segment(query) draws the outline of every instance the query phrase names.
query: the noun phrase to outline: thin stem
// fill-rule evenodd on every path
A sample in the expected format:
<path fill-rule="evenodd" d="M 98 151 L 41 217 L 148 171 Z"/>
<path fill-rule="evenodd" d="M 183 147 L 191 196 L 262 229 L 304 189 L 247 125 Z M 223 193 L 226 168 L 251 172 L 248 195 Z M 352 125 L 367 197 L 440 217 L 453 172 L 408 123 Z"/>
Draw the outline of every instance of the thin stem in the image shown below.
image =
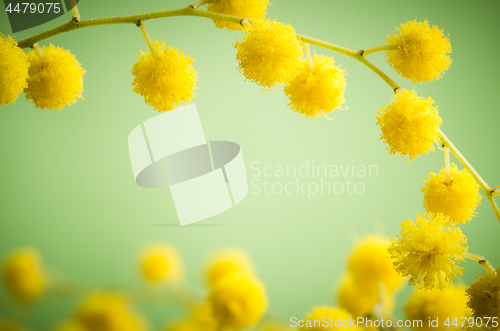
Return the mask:
<path fill-rule="evenodd" d="M 38 44 L 34 44 L 33 47 L 34 50 L 37 56 L 40 60 L 41 61 L 43 66 L 46 66 L 47 64 L 46 60 Z"/>
<path fill-rule="evenodd" d="M 195 3 L 189 6 L 192 7 L 190 8 L 196 9 L 203 5 L 214 2 L 214 0 L 200 0 Z"/>
<path fill-rule="evenodd" d="M 139 21 L 137 24 L 139 27 L 147 43 L 149 50 L 156 60 L 159 60 L 160 58 L 155 48 L 148 32 L 145 24 L 143 21 Z"/>
<path fill-rule="evenodd" d="M 450 153 L 449 148 L 445 146 L 443 150 L 444 150 L 445 164 L 446 180 L 446 184 L 451 184 L 451 180 L 450 163 Z"/>
<path fill-rule="evenodd" d="M 360 53 L 348 48 L 340 46 L 323 41 L 303 35 L 297 34 L 297 35 L 303 42 L 311 44 L 332 50 L 332 51 L 346 55 L 359 61 L 364 64 L 382 78 L 393 90 L 395 92 L 401 87 L 390 78 L 381 70 L 361 55 Z"/>
<path fill-rule="evenodd" d="M 443 145 L 451 150 L 451 151 L 464 167 L 471 175 L 474 178 L 481 188 L 489 201 L 492 207 L 496 217 L 500 224 L 500 211 L 492 195 L 491 190 L 487 184 L 476 171 L 460 152 L 444 134 L 440 129 L 440 139 Z"/>
<path fill-rule="evenodd" d="M 378 46 L 365 49 L 359 51 L 358 53 L 363 56 L 366 56 L 372 53 L 380 51 L 397 50 L 398 48 L 398 46 L 394 45 L 380 45 L 382 46 Z"/>
<path fill-rule="evenodd" d="M 75 0 L 71 0 L 72 12 L 73 21 L 77 22 L 78 23 L 81 19 Z"/>
<path fill-rule="evenodd" d="M 467 252 L 463 254 L 463 257 L 477 262 L 484 268 L 489 272 L 496 274 L 496 272 L 494 268 L 491 265 L 483 256 Z"/>
<path fill-rule="evenodd" d="M 30 47 L 34 44 L 41 41 L 60 34 L 79 29 L 95 26 L 118 24 L 136 24 L 140 21 L 165 17 L 184 16 L 193 16 L 204 17 L 223 20 L 235 23 L 240 24 L 244 18 L 235 16 L 210 12 L 203 10 L 199 10 L 189 7 L 177 9 L 153 12 L 149 13 L 125 16 L 121 16 L 84 20 L 80 21 L 77 25 L 73 20 L 48 30 L 22 40 L 18 42 L 18 46 L 22 48 Z"/>
<path fill-rule="evenodd" d="M 308 44 L 306 44 L 305 51 L 307 61 L 311 70 L 314 68 L 314 67 L 311 55 L 310 49 L 310 45 Z"/>

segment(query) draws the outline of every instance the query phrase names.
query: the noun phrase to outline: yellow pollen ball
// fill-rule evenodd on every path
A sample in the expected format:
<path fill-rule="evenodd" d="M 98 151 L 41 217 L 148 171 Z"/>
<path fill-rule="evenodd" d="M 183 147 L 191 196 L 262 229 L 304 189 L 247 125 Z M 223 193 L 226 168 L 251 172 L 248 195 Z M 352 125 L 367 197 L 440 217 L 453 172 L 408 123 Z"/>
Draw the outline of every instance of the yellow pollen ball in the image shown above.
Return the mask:
<path fill-rule="evenodd" d="M 390 45 L 397 46 L 397 49 L 388 51 L 386 57 L 387 61 L 402 77 L 411 79 L 414 82 L 432 81 L 441 77 L 444 71 L 448 69 L 452 61 L 448 54 L 451 53 L 451 46 L 450 41 L 437 26 L 430 27 L 428 21 L 418 22 L 415 20 L 402 24 L 398 30 L 399 34 L 396 32 L 392 35 L 385 38 L 386 42 Z"/>
<path fill-rule="evenodd" d="M 468 296 L 468 306 L 473 312 L 473 316 L 476 318 L 483 318 L 483 321 L 486 321 L 485 318 L 491 318 L 491 322 L 495 319 L 500 322 L 500 267 L 496 272 L 496 273 L 484 271 L 481 275 L 476 277 L 476 281 L 472 283 L 466 291 Z"/>
<path fill-rule="evenodd" d="M 207 11 L 217 13 L 241 17 L 248 19 L 264 19 L 269 1 L 267 0 L 214 0 L 208 4 Z M 226 28 L 229 30 L 243 30 L 243 26 L 240 24 L 217 19 L 213 19 L 213 21 L 218 28 Z"/>
<path fill-rule="evenodd" d="M 312 69 L 306 60 L 303 60 L 303 66 L 298 76 L 287 85 L 284 90 L 290 101 L 288 105 L 295 111 L 303 114 L 307 117 L 320 118 L 322 113 L 329 113 L 338 108 L 345 102 L 344 95 L 346 84 L 344 76 L 345 71 L 335 64 L 333 57 L 326 57 L 322 55 L 314 55 Z"/>
<path fill-rule="evenodd" d="M 185 55 L 176 48 L 169 47 L 165 49 L 165 43 L 154 40 L 153 43 L 158 59 L 150 53 L 146 53 L 140 52 L 137 62 L 133 66 L 132 73 L 134 77 L 132 84 L 134 86 L 133 91 L 142 96 L 147 104 L 153 106 L 155 110 L 162 112 L 172 110 L 182 102 L 189 103 L 194 96 L 194 91 L 196 87 L 197 74 L 191 63 L 195 61 L 190 57 Z"/>
<path fill-rule="evenodd" d="M 223 322 L 225 327 L 229 329 L 241 329 L 256 324 L 264 314 L 267 306 L 267 299 L 265 293 L 265 289 L 262 283 L 254 277 L 248 275 L 234 274 L 230 274 L 220 279 L 211 287 L 211 291 L 208 300 L 213 310 L 216 319 Z"/>
<path fill-rule="evenodd" d="M 387 293 L 392 294 L 400 285 L 403 279 L 393 268 L 393 264 L 388 252 L 388 248 L 390 244 L 390 240 L 382 237 L 371 235 L 358 242 L 355 247 L 348 260 L 348 270 L 351 276 L 358 286 L 369 292 L 380 292 L 380 282 L 385 286 Z"/>
<path fill-rule="evenodd" d="M 161 244 L 149 246 L 143 250 L 140 260 L 140 266 L 143 278 L 150 282 L 170 282 L 178 280 L 181 276 L 182 272 L 182 265 L 181 260 L 176 250 L 168 245 Z"/>
<path fill-rule="evenodd" d="M 375 305 L 381 301 L 381 294 L 380 288 L 368 288 L 362 284 L 357 283 L 350 277 L 346 277 L 343 281 L 337 296 L 339 306 L 349 312 L 356 317 L 364 317 L 371 313 Z M 388 296 L 383 299 L 383 311 L 390 311 L 393 307 L 393 300 L 391 296 Z"/>
<path fill-rule="evenodd" d="M 295 31 L 290 25 L 285 25 L 281 22 L 258 19 L 254 19 L 249 27 L 245 29 L 247 33 L 241 41 L 237 41 L 233 44 L 237 50 L 237 59 L 239 63 L 238 69 L 249 80 L 263 87 L 271 88 L 283 84 L 287 84 L 297 76 L 304 65 L 302 58 L 303 44 L 301 40 L 296 36 Z"/>
<path fill-rule="evenodd" d="M 41 48 L 44 58 L 43 62 L 38 57 L 34 50 L 28 53 L 28 59 L 30 63 L 28 85 L 25 91 L 27 99 L 31 99 L 36 107 L 43 109 L 60 110 L 64 107 L 76 102 L 78 98 L 82 98 L 83 86 L 83 76 L 85 72 L 76 59 L 70 52 L 52 44 L 48 47 Z"/>
<path fill-rule="evenodd" d="M 238 250 L 229 250 L 214 254 L 211 258 L 210 258 L 207 269 L 206 278 L 210 286 L 216 284 L 218 280 L 228 275 L 243 274 L 252 275 L 254 268 L 247 254 Z"/>
<path fill-rule="evenodd" d="M 84 300 L 82 304 L 78 309 L 75 316 L 75 322 L 83 326 L 85 330 L 114 331 L 143 331 L 147 329 L 144 319 L 132 310 L 125 298 L 119 294 L 97 292 L 92 294 Z"/>
<path fill-rule="evenodd" d="M 401 231 L 397 239 L 391 238 L 391 244 L 388 250 L 394 262 L 394 268 L 402 277 L 410 276 L 409 283 L 423 289 L 430 289 L 435 288 L 444 289 L 455 279 L 462 274 L 463 268 L 457 267 L 456 262 L 464 261 L 463 255 L 468 250 L 466 238 L 458 227 L 450 224 L 449 218 L 441 214 L 432 214 L 424 215 L 415 214 L 416 221 L 408 220 L 401 222 Z"/>
<path fill-rule="evenodd" d="M 430 173 L 425 181 L 425 186 L 421 189 L 424 193 L 424 207 L 428 213 L 442 213 L 450 218 L 450 221 L 457 224 L 466 222 L 471 220 L 474 215 L 476 209 L 481 200 L 479 192 L 479 186 L 466 169 L 458 170 L 457 165 L 451 165 L 450 172 L 451 181 L 448 181 L 445 168 L 441 169 L 440 174 Z"/>
<path fill-rule="evenodd" d="M 388 144 L 388 149 L 391 155 L 397 153 L 403 156 L 409 155 L 411 161 L 420 155 L 434 150 L 433 143 L 439 139 L 440 135 L 439 131 L 442 121 L 438 114 L 437 107 L 433 106 L 434 101 L 430 97 L 426 99 L 417 96 L 416 92 L 404 89 L 399 95 L 395 96 L 392 102 L 378 111 L 377 122 L 382 132 L 381 139 Z"/>
<path fill-rule="evenodd" d="M 438 289 L 426 290 L 416 289 L 413 293 L 404 307 L 404 311 L 408 320 L 417 321 L 422 321 L 422 324 L 414 324 L 413 330 L 431 331 L 438 330 L 460 330 L 463 321 L 459 318 L 470 316 L 470 312 L 467 308 L 467 299 L 464 287 L 454 285 L 442 291 Z M 429 318 L 433 321 L 437 319 L 438 323 L 437 327 L 429 325 Z M 452 324 L 455 319 L 459 321 L 458 326 Z M 450 325 L 443 325 L 447 320 Z"/>
<path fill-rule="evenodd" d="M 15 104 L 15 101 L 27 86 L 28 72 L 29 64 L 27 56 L 14 40 L 9 35 L 6 39 L 0 32 L 0 104 L 7 105 L 11 102 Z"/>
<path fill-rule="evenodd" d="M 41 260 L 37 252 L 31 249 L 23 249 L 11 254 L 2 265 L 2 279 L 5 287 L 10 294 L 18 301 L 22 303 L 30 303 L 37 299 L 44 291 L 46 284 L 45 277 L 42 269 Z"/>

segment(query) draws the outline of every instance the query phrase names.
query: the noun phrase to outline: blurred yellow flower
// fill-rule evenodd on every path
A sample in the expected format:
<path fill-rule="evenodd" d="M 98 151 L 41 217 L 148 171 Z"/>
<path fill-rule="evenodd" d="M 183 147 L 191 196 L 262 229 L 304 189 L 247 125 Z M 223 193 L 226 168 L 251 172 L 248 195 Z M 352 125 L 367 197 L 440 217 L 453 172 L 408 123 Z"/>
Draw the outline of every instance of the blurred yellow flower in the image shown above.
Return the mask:
<path fill-rule="evenodd" d="M 464 287 L 454 285 L 442 291 L 438 289 L 424 290 L 416 289 L 413 293 L 404 307 L 404 311 L 408 320 L 422 320 L 421 328 L 415 324 L 414 329 L 427 331 L 436 330 L 460 330 L 463 321 L 459 317 L 466 317 L 470 315 L 467 305 L 467 299 Z M 438 319 L 438 327 L 433 327 L 428 324 L 429 318 L 432 320 Z M 458 327 L 451 324 L 457 318 Z M 447 320 L 449 325 L 443 325 Z"/>
<path fill-rule="evenodd" d="M 349 322 L 354 318 L 350 313 L 345 310 L 341 308 L 337 308 L 326 306 L 315 306 L 312 311 L 306 315 L 306 319 L 304 321 L 304 326 L 299 328 L 302 330 L 314 330 L 318 331 L 339 330 L 357 330 L 361 331 L 363 329 L 356 327 L 352 327 Z M 345 322 L 343 327 L 342 322 Z M 334 324 L 337 322 L 337 325 Z"/>
<path fill-rule="evenodd" d="M 227 328 L 239 329 L 256 324 L 265 312 L 267 305 L 267 300 L 264 286 L 260 281 L 249 275 L 233 274 L 221 278 L 211 287 L 211 291 L 208 300 L 213 309 L 214 317 Z"/>
<path fill-rule="evenodd" d="M 479 192 L 479 186 L 466 169 L 458 170 L 457 166 L 453 164 L 450 169 L 451 179 L 451 183 L 448 183 L 445 168 L 442 168 L 439 174 L 430 173 L 426 181 L 424 181 L 425 185 L 422 189 L 424 193 L 424 207 L 428 213 L 441 213 L 450 217 L 450 221 L 454 223 L 464 223 L 472 219 L 476 209 L 481 200 Z"/>
<path fill-rule="evenodd" d="M 56 331 L 91 331 L 93 330 L 88 330 L 81 324 L 77 322 L 73 321 L 67 321 L 69 322 L 62 323 L 58 325 L 54 328 L 51 330 Z"/>
<path fill-rule="evenodd" d="M 335 64 L 333 57 L 326 57 L 322 55 L 314 55 L 313 60 L 313 69 L 304 59 L 302 69 L 297 77 L 290 82 L 284 89 L 284 90 L 290 101 L 288 105 L 295 111 L 303 114 L 307 117 L 320 118 L 322 113 L 329 113 L 338 108 L 345 102 L 344 95 L 346 84 L 344 76 L 345 71 Z"/>
<path fill-rule="evenodd" d="M 24 303 L 30 303 L 37 299 L 44 291 L 46 283 L 42 268 L 41 260 L 37 252 L 33 249 L 25 248 L 17 251 L 8 256 L 2 266 L 2 280 L 8 292 L 18 301 Z"/>
<path fill-rule="evenodd" d="M 52 44 L 48 47 L 41 48 L 44 58 L 43 63 L 33 50 L 27 54 L 30 65 L 29 71 L 28 86 L 25 91 L 27 99 L 31 99 L 36 107 L 43 109 L 60 110 L 64 107 L 76 102 L 78 98 L 82 98 L 81 94 L 83 91 L 83 76 L 85 72 L 76 59 L 70 52 Z"/>
<path fill-rule="evenodd" d="M 0 33 L 0 104 L 7 105 L 11 102 L 15 104 L 15 101 L 27 86 L 28 73 L 29 63 L 26 55 L 20 47 L 19 49 L 17 42 L 10 36 L 6 37 Z"/>
<path fill-rule="evenodd" d="M 0 318 L 0 331 L 26 331 L 26 329 L 8 320 Z"/>
<path fill-rule="evenodd" d="M 140 258 L 140 266 L 143 278 L 150 282 L 170 282 L 179 280 L 182 274 L 182 269 L 183 269 L 181 260 L 176 250 L 171 246 L 164 244 L 158 244 L 146 247 L 143 251 Z"/>
<path fill-rule="evenodd" d="M 200 305 L 193 308 L 191 316 L 187 319 L 183 321 L 177 323 L 170 327 L 166 328 L 166 331 L 216 331 L 218 323 L 213 316 L 213 313 L 211 307 L 207 305 Z"/>
<path fill-rule="evenodd" d="M 143 331 L 147 329 L 144 319 L 131 309 L 123 296 L 117 294 L 107 293 L 101 293 L 97 292 L 89 296 L 78 309 L 75 316 L 75 321 L 83 326 L 90 331 Z"/>
<path fill-rule="evenodd" d="M 197 79 L 197 74 L 191 63 L 195 61 L 190 57 L 185 55 L 176 48 L 169 47 L 165 49 L 165 43 L 154 40 L 153 45 L 159 58 L 157 59 L 150 52 L 146 53 L 140 52 L 137 62 L 133 66 L 132 73 L 134 77 L 132 84 L 134 86 L 133 91 L 144 97 L 146 104 L 153 106 L 156 110 L 161 112 L 173 110 L 176 104 L 178 105 L 182 102 L 189 103 L 194 96 L 194 91 Z"/>
<path fill-rule="evenodd" d="M 450 41 L 436 25 L 431 28 L 427 20 L 418 23 L 416 19 L 402 24 L 398 30 L 399 32 L 385 38 L 385 40 L 388 44 L 397 46 L 397 49 L 388 51 L 386 57 L 387 61 L 402 77 L 411 79 L 414 82 L 432 81 L 441 77 L 444 71 L 448 69 L 452 61 L 449 55 L 451 52 L 451 46 Z"/>
<path fill-rule="evenodd" d="M 373 311 L 375 305 L 381 301 L 380 288 L 369 288 L 357 283 L 350 277 L 345 277 L 338 292 L 337 298 L 339 306 L 347 311 L 356 317 L 364 317 Z M 382 307 L 384 311 L 390 311 L 393 307 L 393 301 L 392 297 L 388 295 L 383 301 L 384 306 Z"/>
<path fill-rule="evenodd" d="M 476 277 L 476 281 L 470 284 L 469 288 L 466 289 L 468 300 L 467 304 L 470 309 L 472 309 L 474 317 L 479 317 L 483 318 L 487 317 L 496 318 L 497 321 L 500 321 L 500 267 L 496 272 L 496 273 L 484 271 L 480 276 Z"/>
<path fill-rule="evenodd" d="M 356 245 L 348 260 L 348 270 L 354 281 L 362 288 L 369 292 L 374 292 L 378 293 L 380 290 L 380 283 L 383 283 L 387 292 L 391 294 L 399 287 L 402 282 L 403 278 L 394 270 L 392 261 L 387 250 L 390 244 L 390 240 L 383 237 L 373 235 L 369 235 L 359 242 Z"/>
<path fill-rule="evenodd" d="M 426 99 L 417 96 L 415 91 L 403 89 L 401 94 L 395 96 L 391 103 L 378 111 L 377 122 L 382 131 L 381 138 L 387 144 L 391 155 L 397 152 L 403 156 L 409 155 L 412 160 L 420 155 L 428 152 L 434 150 L 433 143 L 438 140 L 440 136 L 439 131 L 442 121 L 438 114 L 437 107 L 433 106 L 434 101 L 429 97 Z"/>
<path fill-rule="evenodd" d="M 208 4 L 207 11 L 212 12 L 229 15 L 243 17 L 249 19 L 263 19 L 266 14 L 267 7 L 269 4 L 269 0 L 214 0 Z M 243 25 L 216 19 L 212 19 L 217 28 L 226 28 L 229 30 L 243 30 Z"/>
<path fill-rule="evenodd" d="M 210 258 L 207 269 L 206 276 L 207 281 L 212 287 L 220 279 L 228 275 L 241 274 L 246 274 L 253 275 L 254 269 L 249 257 L 245 252 L 238 250 L 227 250 L 215 254 Z"/>
<path fill-rule="evenodd" d="M 261 86 L 269 88 L 283 84 L 287 84 L 297 76 L 304 65 L 302 58 L 303 48 L 303 42 L 296 36 L 295 31 L 290 25 L 285 25 L 281 22 L 258 19 L 254 19 L 249 27 L 245 28 L 246 34 L 241 41 L 237 41 L 233 44 L 237 50 L 237 59 L 239 63 L 239 69 L 247 79 Z"/>
<path fill-rule="evenodd" d="M 424 215 L 415 214 L 417 221 L 408 220 L 401 222 L 401 231 L 396 240 L 392 238 L 388 251 L 394 260 L 394 268 L 403 276 L 410 276 L 409 283 L 423 289 L 430 289 L 435 288 L 444 289 L 462 273 L 462 269 L 455 264 L 464 260 L 463 255 L 469 249 L 466 245 L 467 240 L 459 228 L 454 225 L 449 225 L 449 218 L 441 214 L 432 214 Z"/>

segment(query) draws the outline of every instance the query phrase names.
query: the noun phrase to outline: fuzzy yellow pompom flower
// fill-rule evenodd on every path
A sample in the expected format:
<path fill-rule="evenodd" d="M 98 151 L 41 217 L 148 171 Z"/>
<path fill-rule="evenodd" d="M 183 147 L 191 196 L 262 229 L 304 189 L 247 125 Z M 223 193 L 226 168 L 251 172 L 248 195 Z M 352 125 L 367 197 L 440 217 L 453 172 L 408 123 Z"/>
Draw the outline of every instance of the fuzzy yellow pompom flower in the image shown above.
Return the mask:
<path fill-rule="evenodd" d="M 44 291 L 46 284 L 45 277 L 42 268 L 41 260 L 38 254 L 35 250 L 26 248 L 27 249 L 22 249 L 11 254 L 2 265 L 2 279 L 6 289 L 16 300 L 22 303 L 30 303 L 37 299 Z"/>
<path fill-rule="evenodd" d="M 414 324 L 413 329 L 427 331 L 436 330 L 460 330 L 463 321 L 459 318 L 470 316 L 470 312 L 467 308 L 467 298 L 464 286 L 451 286 L 443 291 L 436 289 L 426 290 L 416 289 L 404 307 L 404 311 L 408 320 L 420 320 L 423 324 Z M 438 319 L 438 326 L 429 326 L 429 317 L 432 321 Z M 457 319 L 458 325 L 453 325 L 454 319 Z M 450 325 L 443 325 L 447 322 Z"/>
<path fill-rule="evenodd" d="M 28 73 L 29 63 L 26 55 L 14 40 L 9 36 L 5 38 L 0 32 L 0 104 L 7 105 L 11 102 L 15 104 L 15 101 L 27 86 Z"/>
<path fill-rule="evenodd" d="M 68 51 L 51 44 L 49 47 L 45 47 L 41 49 L 44 57 L 42 61 L 34 51 L 28 53 L 28 60 L 30 63 L 28 85 L 25 91 L 27 99 L 31 99 L 36 107 L 43 109 L 60 110 L 65 106 L 68 106 L 77 101 L 77 98 L 82 98 L 81 94 L 83 91 L 83 76 L 85 72 L 80 65 L 74 56 Z"/>
<path fill-rule="evenodd" d="M 267 7 L 269 4 L 269 0 L 214 0 L 209 3 L 207 11 L 212 12 L 229 15 L 243 17 L 249 19 L 263 19 L 266 14 Z M 239 24 L 217 19 L 213 19 L 213 21 L 218 28 L 226 28 L 229 30 L 243 30 L 243 26 Z"/>
<path fill-rule="evenodd" d="M 212 286 L 220 279 L 228 275 L 241 274 L 253 275 L 253 266 L 247 254 L 238 250 L 229 250 L 212 255 L 208 264 L 206 275 L 207 282 Z"/>
<path fill-rule="evenodd" d="M 256 324 L 265 312 L 267 305 L 267 300 L 263 284 L 258 280 L 250 275 L 230 274 L 220 279 L 211 287 L 211 291 L 208 300 L 213 310 L 215 318 L 227 328 L 232 329 L 239 329 Z"/>
<path fill-rule="evenodd" d="M 0 318 L 0 331 L 25 331 L 26 329 L 12 322 L 12 321 Z"/>
<path fill-rule="evenodd" d="M 142 331 L 147 329 L 144 319 L 132 310 L 125 298 L 121 295 L 110 293 L 102 293 L 98 292 L 90 295 L 82 304 L 78 309 L 75 316 L 75 322 L 83 326 L 86 330 L 113 331 Z"/>
<path fill-rule="evenodd" d="M 444 71 L 448 69 L 452 61 L 449 55 L 451 52 L 451 46 L 450 41 L 436 25 L 431 28 L 427 20 L 418 23 L 416 19 L 402 24 L 398 30 L 399 32 L 385 38 L 386 42 L 390 45 L 397 46 L 397 49 L 388 51 L 386 57 L 387 61 L 402 77 L 411 79 L 414 82 L 432 81 L 441 77 Z"/>
<path fill-rule="evenodd" d="M 473 316 L 476 318 L 484 318 L 488 317 L 495 318 L 500 324 L 500 267 L 495 273 L 491 271 L 489 272 L 484 271 L 480 276 L 476 277 L 476 281 L 471 284 L 466 290 L 468 298 L 467 306 L 473 311 Z"/>
<path fill-rule="evenodd" d="M 361 331 L 362 329 L 357 327 L 353 327 L 349 322 L 355 318 L 351 314 L 342 308 L 338 308 L 326 306 L 317 306 L 313 308 L 312 312 L 308 313 L 304 321 L 304 325 L 300 326 L 300 330 L 314 330 L 318 331 L 337 330 L 342 330 L 346 329 L 353 330 L 357 330 Z"/>
<path fill-rule="evenodd" d="M 393 306 L 393 302 L 392 297 L 388 296 L 381 299 L 381 288 L 368 288 L 362 284 L 358 284 L 350 277 L 346 277 L 343 282 L 338 292 L 337 298 L 339 306 L 349 312 L 356 317 L 365 317 L 374 310 L 375 304 L 382 303 L 381 308 L 385 311 L 390 311 Z"/>
<path fill-rule="evenodd" d="M 479 192 L 479 186 L 474 179 L 466 169 L 458 170 L 457 166 L 453 164 L 450 169 L 451 182 L 448 182 L 445 168 L 442 168 L 439 174 L 430 173 L 426 181 L 424 181 L 425 185 L 421 190 L 424 192 L 424 207 L 428 213 L 441 213 L 450 217 L 450 221 L 454 223 L 464 223 L 472 219 L 476 209 L 481 200 Z"/>
<path fill-rule="evenodd" d="M 163 244 L 159 244 L 157 245 L 152 245 L 145 248 L 142 253 L 140 259 L 140 267 L 142 275 L 148 282 L 170 282 L 178 280 L 182 274 L 182 262 L 176 250 L 171 246 Z"/>
<path fill-rule="evenodd" d="M 421 154 L 427 153 L 434 150 L 433 143 L 439 139 L 439 131 L 442 121 L 438 114 L 437 107 L 433 106 L 434 102 L 429 96 L 426 100 L 422 97 L 418 97 L 415 91 L 404 89 L 399 95 L 395 96 L 391 103 L 378 111 L 377 122 L 382 131 L 381 138 L 387 144 L 391 155 L 397 152 L 403 156 L 408 155 L 412 161 Z"/>
<path fill-rule="evenodd" d="M 393 264 L 388 253 L 388 248 L 391 240 L 378 236 L 371 235 L 366 237 L 356 245 L 348 260 L 348 270 L 353 280 L 362 288 L 369 292 L 379 292 L 381 282 L 384 285 L 387 293 L 392 294 L 400 285 L 403 279 L 393 268 Z"/>
<path fill-rule="evenodd" d="M 322 113 L 329 113 L 338 108 L 345 102 L 344 95 L 346 84 L 344 76 L 345 71 L 335 64 L 333 57 L 326 57 L 322 55 L 314 55 L 312 62 L 312 69 L 305 59 L 304 64 L 298 76 L 287 85 L 284 90 L 290 101 L 288 105 L 296 112 L 300 112 L 307 117 L 320 118 Z"/>
<path fill-rule="evenodd" d="M 241 41 L 237 41 L 233 44 L 237 50 L 237 59 L 239 63 L 239 69 L 247 79 L 261 86 L 269 88 L 283 84 L 287 84 L 297 76 L 305 64 L 302 58 L 303 46 L 302 41 L 296 36 L 295 31 L 290 25 L 285 25 L 281 22 L 259 19 L 255 19 L 250 26 L 245 29 L 247 34 Z"/>
<path fill-rule="evenodd" d="M 468 247 L 466 246 L 467 240 L 459 228 L 454 225 L 449 225 L 449 218 L 441 214 L 432 214 L 424 215 L 415 214 L 417 221 L 408 220 L 401 222 L 401 231 L 397 239 L 391 238 L 391 244 L 388 250 L 394 262 L 394 269 L 403 276 L 410 276 L 409 283 L 423 289 L 439 288 L 444 289 L 462 273 L 462 269 L 455 264 L 464 260 L 463 254 L 467 253 Z"/>
<path fill-rule="evenodd" d="M 175 104 L 179 105 L 182 102 L 189 103 L 194 96 L 194 91 L 197 79 L 197 74 L 191 63 L 195 61 L 190 57 L 185 55 L 176 48 L 169 47 L 165 48 L 165 43 L 154 40 L 153 45 L 158 58 L 150 53 L 146 53 L 140 52 L 137 62 L 133 66 L 132 73 L 134 77 L 132 84 L 134 86 L 133 91 L 142 96 L 147 104 L 153 106 L 156 110 L 161 112 L 173 110 Z"/>

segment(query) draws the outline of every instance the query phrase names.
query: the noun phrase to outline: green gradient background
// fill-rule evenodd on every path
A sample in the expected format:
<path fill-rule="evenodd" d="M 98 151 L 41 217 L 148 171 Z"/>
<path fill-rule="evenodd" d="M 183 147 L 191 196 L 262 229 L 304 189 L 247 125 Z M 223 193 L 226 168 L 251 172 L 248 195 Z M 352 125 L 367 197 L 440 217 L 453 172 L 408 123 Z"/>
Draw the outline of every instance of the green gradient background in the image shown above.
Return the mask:
<path fill-rule="evenodd" d="M 79 30 L 52 38 L 40 45 L 55 44 L 71 51 L 85 68 L 83 100 L 60 111 L 40 111 L 22 96 L 14 105 L 0 106 L 0 256 L 22 245 L 39 248 L 46 264 L 74 279 L 107 284 L 140 284 L 135 265 L 139 248 L 146 243 L 165 241 L 177 246 L 185 262 L 188 282 L 201 293 L 205 290 L 201 275 L 206 258 L 211 250 L 229 247 L 240 247 L 249 252 L 267 289 L 271 310 L 285 317 L 301 316 L 314 305 L 336 303 L 332 292 L 346 268 L 345 262 L 354 238 L 378 231 L 388 235 L 399 232 L 399 223 L 422 211 L 422 177 L 443 167 L 443 153 L 439 151 L 421 157 L 409 165 L 400 155 L 390 156 L 382 142 L 376 120 L 376 110 L 390 102 L 393 92 L 378 76 L 352 58 L 314 47 L 315 52 L 331 55 L 347 71 L 346 110 L 333 112 L 334 121 L 303 119 L 289 109 L 282 89 L 270 93 L 249 82 L 238 72 L 233 43 L 241 33 L 216 29 L 210 19 L 192 17 L 174 17 L 147 22 L 151 37 L 173 45 L 196 59 L 194 66 L 199 73 L 195 100 L 207 139 L 235 141 L 241 145 L 248 174 L 253 174 L 249 166 L 253 160 L 267 164 L 300 165 L 311 159 L 317 164 L 378 164 L 379 176 L 361 180 L 367 187 L 364 195 L 319 195 L 309 199 L 302 195 L 250 195 L 235 208 L 193 226 L 177 227 L 177 216 L 169 190 L 142 189 L 134 183 L 128 153 L 127 136 L 134 127 L 156 114 L 132 89 L 131 69 L 140 50 L 147 51 L 147 45 L 135 25 L 102 26 Z M 444 123 L 442 129 L 491 186 L 500 185 L 498 135 L 499 112 L 498 99 L 500 65 L 498 61 L 500 26 L 498 22 L 499 2 L 495 0 L 469 1 L 380 1 L 274 0 L 267 15 L 291 25 L 300 33 L 356 49 L 378 45 L 402 23 L 417 18 L 438 25 L 451 38 L 453 65 L 440 81 L 418 84 L 402 79 L 386 64 L 382 52 L 368 57 L 406 89 L 416 86 L 417 94 L 435 99 Z M 485 255 L 495 267 L 500 264 L 499 241 L 500 228 L 487 201 L 484 197 L 477 218 L 461 227 L 468 238 L 470 251 Z M 140 13 L 188 6 L 188 1 L 156 1 L 136 2 L 83 0 L 78 4 L 83 19 Z M 76 301 L 70 300 L 35 307 L 27 325 L 44 331 L 74 310 Z M 143 306 L 153 325 L 159 327 L 180 311 L 151 306 Z M 19 39 L 65 22 L 68 15 L 17 35 Z M 465 262 L 464 282 L 469 283 L 482 268 L 471 262 Z M 402 317 L 401 308 L 410 291 L 406 286 L 398 296 L 396 314 Z M 6 13 L 1 11 L 1 32 L 10 34 Z M 0 307 L 0 316 L 8 316 L 10 311 Z"/>

